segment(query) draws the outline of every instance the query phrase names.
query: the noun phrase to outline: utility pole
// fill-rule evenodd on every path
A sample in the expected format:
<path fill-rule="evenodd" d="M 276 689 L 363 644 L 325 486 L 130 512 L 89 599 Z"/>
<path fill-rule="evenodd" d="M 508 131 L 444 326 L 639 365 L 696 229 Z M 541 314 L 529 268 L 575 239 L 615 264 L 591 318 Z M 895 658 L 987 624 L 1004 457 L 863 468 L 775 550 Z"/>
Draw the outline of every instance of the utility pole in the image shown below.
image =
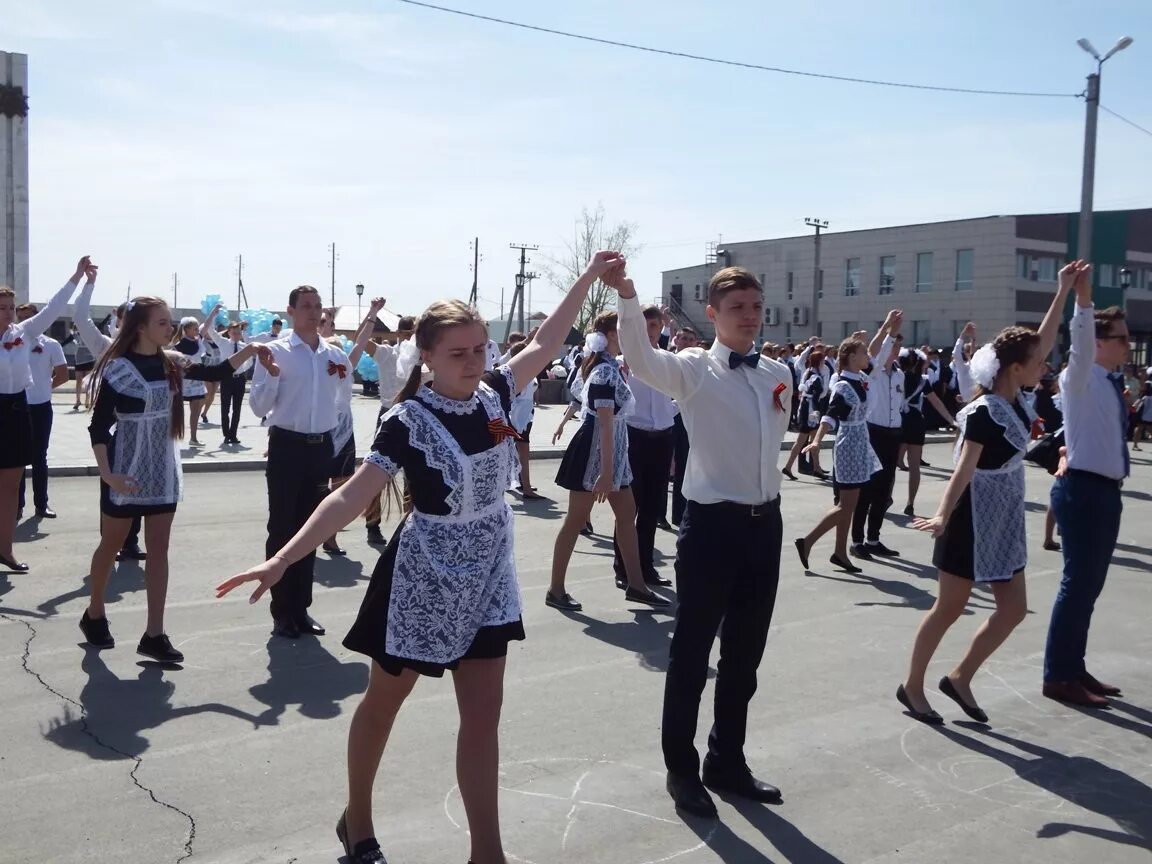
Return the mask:
<path fill-rule="evenodd" d="M 821 231 L 828 229 L 829 221 L 806 217 L 805 224 L 815 229 L 813 287 L 811 309 L 812 335 L 820 335 L 819 322 L 819 302 L 822 291 L 821 246 Z"/>
<path fill-rule="evenodd" d="M 471 245 L 473 252 L 473 262 L 472 266 L 473 280 L 468 302 L 471 307 L 477 307 L 478 303 L 478 266 L 480 258 L 478 236 Z"/>
<path fill-rule="evenodd" d="M 173 277 L 173 307 L 178 309 L 178 274 L 174 272 Z"/>
<path fill-rule="evenodd" d="M 503 286 L 501 288 L 500 313 L 500 317 L 503 318 L 504 312 L 505 290 Z"/>
<path fill-rule="evenodd" d="M 537 250 L 539 246 L 523 244 L 509 244 L 509 249 L 520 249 L 520 267 L 515 279 L 515 289 L 510 308 L 503 341 L 506 344 L 511 333 L 513 315 L 517 315 L 519 330 L 523 333 L 524 327 L 524 288 L 527 277 L 526 273 L 527 257 L 527 250 Z"/>
<path fill-rule="evenodd" d="M 237 256 L 238 266 L 237 274 L 238 278 L 236 311 L 238 312 L 241 308 L 247 308 L 247 302 L 242 280 L 242 271 L 243 269 L 242 254 Z"/>
<path fill-rule="evenodd" d="M 331 306 L 334 310 L 336 306 L 335 297 L 336 265 L 338 258 L 336 251 L 336 245 L 334 241 L 330 245 L 331 294 Z"/>
<path fill-rule="evenodd" d="M 533 311 L 532 300 L 532 283 L 539 278 L 539 274 L 535 272 L 530 272 L 525 274 L 525 278 L 527 282 L 527 294 L 528 298 L 527 305 L 527 312 L 529 328 L 531 330 L 531 324 Z"/>

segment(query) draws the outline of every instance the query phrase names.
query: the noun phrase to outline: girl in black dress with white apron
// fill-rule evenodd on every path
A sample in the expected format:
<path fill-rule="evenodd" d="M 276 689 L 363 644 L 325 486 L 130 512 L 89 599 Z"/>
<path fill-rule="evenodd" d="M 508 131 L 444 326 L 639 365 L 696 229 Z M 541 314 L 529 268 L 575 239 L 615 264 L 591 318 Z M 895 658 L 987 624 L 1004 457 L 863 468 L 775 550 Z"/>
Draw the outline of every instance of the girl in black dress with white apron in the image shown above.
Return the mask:
<path fill-rule="evenodd" d="M 1027 616 L 1024 570 L 1027 563 L 1024 458 L 1035 416 L 1021 397 L 1021 388 L 1035 386 L 1057 337 L 1060 317 L 1074 277 L 1074 264 L 1061 270 L 1059 286 L 1039 332 L 1023 327 L 1009 327 L 977 351 L 968 364 L 976 396 L 956 417 L 961 433 L 957 446 L 956 467 L 935 516 L 914 520 L 911 526 L 936 536 L 933 564 L 938 568 L 939 597 L 923 620 L 915 638 L 906 679 L 897 689 L 897 698 L 913 718 L 936 726 L 944 721 L 931 707 L 923 690 L 927 666 L 948 629 L 964 613 L 974 581 L 992 586 L 997 610 L 980 626 L 961 662 L 939 681 L 940 692 L 954 700 L 969 717 L 985 723 L 988 715 L 976 704 L 970 685 L 977 670 Z"/>
<path fill-rule="evenodd" d="M 904 515 L 914 516 L 915 500 L 920 486 L 923 447 L 926 439 L 927 425 L 925 402 L 930 404 L 942 420 L 950 426 L 955 426 L 955 420 L 944 404 L 932 390 L 930 378 L 927 374 L 928 357 L 916 349 L 905 348 L 901 350 L 898 362 L 905 377 L 902 411 L 902 430 L 901 461 L 905 460 L 909 474 L 908 497 Z"/>
<path fill-rule="evenodd" d="M 406 480 L 406 515 L 378 563 L 357 620 L 344 645 L 373 659 L 368 689 L 352 720 L 348 746 L 349 803 L 336 828 L 350 864 L 385 861 L 373 831 L 371 787 L 397 712 L 420 676 L 453 671 L 460 718 L 457 771 L 468 822 L 472 864 L 504 864 L 498 816 L 499 719 L 508 642 L 525 638 L 513 554 L 512 513 L 504 495 L 516 472 L 515 434 L 507 418 L 512 398 L 558 354 L 591 284 L 611 268 L 624 266 L 618 253 L 600 252 L 539 330 L 534 341 L 506 365 L 484 373 L 488 332 L 477 312 L 459 301 L 440 301 L 427 310 L 416 325 L 415 343 L 435 380 L 421 386 L 421 365 L 417 363 L 394 405 L 381 420 L 373 450 L 351 480 L 321 503 L 302 530 L 270 560 L 219 585 L 219 596 L 248 581 L 259 581 L 252 603 L 281 578 L 285 569 L 353 519 L 403 470 Z"/>
<path fill-rule="evenodd" d="M 808 355 L 807 366 L 799 383 L 798 393 L 799 399 L 796 417 L 797 438 L 781 473 L 792 481 L 797 479 L 791 469 L 821 425 L 822 409 L 826 403 L 825 397 L 829 389 L 824 377 L 825 357 L 823 350 L 815 349 Z M 821 468 L 819 462 L 819 451 L 812 451 L 810 458 L 813 476 L 822 480 L 827 478 L 827 474 Z"/>
<path fill-rule="evenodd" d="M 189 406 L 189 421 L 190 429 L 189 444 L 193 447 L 201 447 L 197 434 L 200 421 L 207 418 L 207 407 L 205 403 L 207 392 L 206 379 L 202 380 L 185 374 L 182 382 L 181 397 L 183 402 Z M 200 364 L 201 359 L 206 355 L 206 342 L 199 339 L 200 323 L 193 317 L 186 317 L 180 321 L 180 337 L 174 344 L 174 349 L 189 358 L 189 364 L 193 363 Z"/>
<path fill-rule="evenodd" d="M 167 664 L 184 661 L 165 633 L 164 616 L 168 576 L 168 548 L 172 519 L 183 492 L 179 440 L 183 433 L 182 384 L 185 377 L 199 382 L 224 379 L 256 352 L 256 344 L 236 354 L 229 362 L 211 366 L 189 362 L 184 354 L 165 351 L 171 331 L 170 311 L 163 299 L 144 296 L 129 302 L 119 333 L 97 363 L 93 373 L 96 392 L 89 433 L 100 476 L 101 540 L 91 559 L 90 602 L 79 623 L 88 645 L 108 649 L 115 645 L 105 612 L 105 592 L 117 553 L 121 550 L 135 517 L 143 517 L 149 554 L 145 569 L 148 613 L 145 633 L 136 652 Z"/>
<path fill-rule="evenodd" d="M 860 338 L 848 338 L 838 348 L 838 379 L 833 386 L 827 413 L 822 419 L 814 440 L 803 449 L 810 455 L 817 453 L 827 431 L 837 431 L 833 454 L 834 480 L 839 496 L 834 506 L 806 536 L 793 540 L 803 567 L 807 570 L 812 546 L 832 528 L 836 531 L 835 550 L 830 560 L 833 565 L 849 573 L 861 572 L 848 558 L 848 539 L 851 522 L 860 491 L 882 467 L 871 445 L 867 428 L 868 378 L 862 373 L 869 363 L 868 348 Z"/>

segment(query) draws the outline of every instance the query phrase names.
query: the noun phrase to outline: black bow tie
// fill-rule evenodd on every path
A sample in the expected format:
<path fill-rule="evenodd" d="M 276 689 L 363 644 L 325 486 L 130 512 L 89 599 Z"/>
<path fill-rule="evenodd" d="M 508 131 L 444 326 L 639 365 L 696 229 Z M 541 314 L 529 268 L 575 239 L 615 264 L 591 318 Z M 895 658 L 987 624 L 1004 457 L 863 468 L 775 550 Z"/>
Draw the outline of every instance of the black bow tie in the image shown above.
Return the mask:
<path fill-rule="evenodd" d="M 729 356 L 729 363 L 730 369 L 736 370 L 742 363 L 752 368 L 757 368 L 760 358 L 760 354 L 756 352 L 748 355 L 743 355 L 732 351 Z"/>

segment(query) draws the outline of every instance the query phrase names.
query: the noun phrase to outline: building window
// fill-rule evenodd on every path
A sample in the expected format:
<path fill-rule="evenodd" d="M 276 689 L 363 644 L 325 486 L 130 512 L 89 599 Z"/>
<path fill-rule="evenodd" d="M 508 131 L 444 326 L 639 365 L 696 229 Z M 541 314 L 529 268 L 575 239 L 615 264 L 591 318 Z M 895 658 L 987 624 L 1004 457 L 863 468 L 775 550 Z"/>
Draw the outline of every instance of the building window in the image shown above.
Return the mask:
<path fill-rule="evenodd" d="M 856 296 L 859 294 L 860 278 L 860 258 L 848 258 L 846 262 L 845 279 L 845 296 Z"/>
<path fill-rule="evenodd" d="M 1098 286 L 1108 288 L 1117 287 L 1118 283 L 1116 277 L 1116 267 L 1111 264 L 1101 264 L 1098 268 Z"/>
<path fill-rule="evenodd" d="M 843 323 L 843 334 L 842 338 L 846 339 L 852 336 L 857 331 L 863 329 L 861 322 L 857 321 L 847 321 Z"/>
<path fill-rule="evenodd" d="M 1038 280 L 1045 282 L 1057 282 L 1058 267 L 1059 262 L 1056 258 L 1044 256 L 1036 259 L 1038 271 Z"/>
<path fill-rule="evenodd" d="M 931 320 L 918 320 L 913 322 L 912 342 L 914 347 L 918 347 L 922 345 L 931 345 Z"/>
<path fill-rule="evenodd" d="M 916 293 L 931 291 L 933 282 L 933 253 L 929 252 L 917 253 L 916 276 Z"/>
<path fill-rule="evenodd" d="M 767 289 L 766 278 L 766 274 L 760 272 L 759 277 L 759 282 L 762 289 L 765 290 Z"/>
<path fill-rule="evenodd" d="M 696 302 L 701 302 L 701 285 L 697 283 L 694 287 L 694 296 Z"/>
<path fill-rule="evenodd" d="M 1061 265 L 1060 259 L 1052 256 L 1030 255 L 1026 253 L 1017 253 L 1017 277 L 1032 281 L 1053 282 L 1057 281 L 1057 275 Z"/>
<path fill-rule="evenodd" d="M 1152 290 L 1152 269 L 1142 269 L 1135 271 L 1134 284 L 1142 290 Z"/>
<path fill-rule="evenodd" d="M 896 270 L 896 260 L 895 256 L 881 256 L 880 261 L 879 295 L 893 294 L 894 289 Z"/>
<path fill-rule="evenodd" d="M 956 254 L 955 291 L 972 290 L 973 286 L 973 267 L 974 249 L 959 249 Z"/>
<path fill-rule="evenodd" d="M 793 300 L 794 290 L 794 272 L 787 272 L 786 277 L 786 299 L 790 301 Z"/>

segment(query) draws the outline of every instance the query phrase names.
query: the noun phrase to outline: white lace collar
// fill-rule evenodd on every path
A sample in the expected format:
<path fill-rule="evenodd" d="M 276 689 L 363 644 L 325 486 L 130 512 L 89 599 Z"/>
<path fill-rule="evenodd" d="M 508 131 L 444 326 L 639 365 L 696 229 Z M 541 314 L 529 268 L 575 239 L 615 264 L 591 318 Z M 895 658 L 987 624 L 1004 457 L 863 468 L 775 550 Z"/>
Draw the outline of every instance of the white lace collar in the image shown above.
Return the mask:
<path fill-rule="evenodd" d="M 417 392 L 417 396 L 427 405 L 445 412 L 460 415 L 465 415 L 473 413 L 479 404 L 475 393 L 467 400 L 454 400 L 439 394 L 426 385 L 422 385 Z"/>

